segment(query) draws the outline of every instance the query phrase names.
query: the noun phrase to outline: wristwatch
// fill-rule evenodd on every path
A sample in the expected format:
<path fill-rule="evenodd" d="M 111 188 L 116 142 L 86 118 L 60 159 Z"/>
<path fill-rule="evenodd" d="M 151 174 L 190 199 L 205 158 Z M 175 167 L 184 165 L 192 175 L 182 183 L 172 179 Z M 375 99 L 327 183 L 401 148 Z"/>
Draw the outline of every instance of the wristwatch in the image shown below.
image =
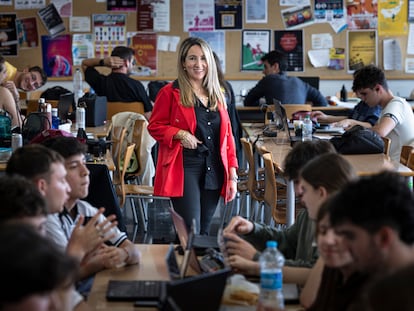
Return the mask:
<path fill-rule="evenodd" d="M 104 66 L 104 59 L 100 59 L 99 64 L 99 66 Z"/>

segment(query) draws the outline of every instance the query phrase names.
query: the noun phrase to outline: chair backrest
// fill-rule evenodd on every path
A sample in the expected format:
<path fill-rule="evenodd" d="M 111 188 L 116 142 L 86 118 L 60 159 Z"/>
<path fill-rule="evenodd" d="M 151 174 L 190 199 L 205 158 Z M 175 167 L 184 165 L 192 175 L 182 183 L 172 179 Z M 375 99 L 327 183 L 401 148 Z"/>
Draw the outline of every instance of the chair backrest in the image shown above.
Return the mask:
<path fill-rule="evenodd" d="M 126 135 L 126 128 L 122 126 L 113 126 L 111 132 L 111 142 L 112 140 L 111 153 L 112 157 L 117 166 L 120 162 L 121 164 L 122 151 L 122 147 L 124 143 Z M 121 177 L 117 174 L 114 175 L 115 183 L 116 183 L 120 182 L 117 180 Z"/>
<path fill-rule="evenodd" d="M 387 137 L 382 137 L 382 138 L 384 142 L 384 155 L 385 153 L 388 157 L 390 155 L 391 141 L 391 139 Z"/>
<path fill-rule="evenodd" d="M 290 120 L 292 120 L 292 114 L 298 111 L 312 111 L 312 106 L 309 104 L 283 104 L 283 106 L 285 109 L 287 118 Z"/>
<path fill-rule="evenodd" d="M 407 164 L 406 162 L 406 166 L 412 170 L 414 170 L 414 156 L 410 156 L 408 159 Z"/>
<path fill-rule="evenodd" d="M 107 120 L 111 120 L 113 115 L 117 113 L 126 111 L 140 113 L 140 114 L 144 114 L 144 106 L 142 102 L 115 102 L 113 101 L 109 102 L 108 100 L 107 107 Z"/>
<path fill-rule="evenodd" d="M 264 200 L 265 204 L 271 208 L 274 221 L 278 224 L 286 224 L 286 204 L 287 203 L 283 204 L 283 208 L 279 207 L 278 192 L 277 187 L 278 187 L 276 179 L 276 173 L 273 161 L 272 154 L 270 153 L 266 153 L 262 155 L 264 163 L 265 171 L 265 181 Z"/>
<path fill-rule="evenodd" d="M 135 144 L 133 143 L 128 145 L 124 154 L 124 155 L 119 163 L 117 163 L 117 168 L 119 176 L 119 180 L 118 189 L 119 189 L 118 193 L 120 196 L 120 207 L 124 206 L 126 197 L 125 186 L 125 178 L 128 166 L 135 148 Z"/>
<path fill-rule="evenodd" d="M 255 162 L 253 147 L 252 143 L 245 138 L 243 136 L 240 140 L 242 145 L 245 156 L 249 166 L 248 173 L 247 186 L 251 196 L 254 200 L 259 200 L 262 198 L 260 198 L 256 195 L 256 191 L 258 190 L 257 170 Z"/>
<path fill-rule="evenodd" d="M 404 165 L 408 165 L 407 164 L 410 158 L 414 152 L 414 146 L 410 145 L 403 145 L 401 150 L 400 159 L 400 163 Z"/>

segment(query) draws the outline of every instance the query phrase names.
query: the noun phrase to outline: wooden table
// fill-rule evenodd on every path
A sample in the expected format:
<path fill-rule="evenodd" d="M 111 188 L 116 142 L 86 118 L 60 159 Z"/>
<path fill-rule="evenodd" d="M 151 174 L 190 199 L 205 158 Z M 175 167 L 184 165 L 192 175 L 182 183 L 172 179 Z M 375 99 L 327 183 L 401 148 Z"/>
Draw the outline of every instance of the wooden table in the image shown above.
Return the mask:
<path fill-rule="evenodd" d="M 393 170 L 410 179 L 410 180 L 406 182 L 410 183 L 414 175 L 414 171 L 399 162 L 393 161 L 386 155 L 382 153 L 377 154 L 369 154 L 347 155 L 343 155 L 351 164 L 359 176 L 365 176 L 375 174 L 385 170 Z M 263 124 L 255 123 L 243 123 L 243 129 L 251 141 L 256 141 L 256 144 L 265 146 L 272 154 L 274 165 L 283 170 L 283 163 L 286 156 L 290 151 L 291 149 L 290 143 L 285 132 L 279 132 L 278 137 L 274 138 L 266 137 L 262 136 Z M 294 223 L 295 210 L 294 189 L 292 181 L 287 181 L 287 219 L 286 221 L 288 226 Z"/>
<path fill-rule="evenodd" d="M 111 121 L 106 121 L 105 125 L 93 127 L 86 127 L 85 130 L 88 136 L 93 136 L 93 138 L 106 138 L 110 135 L 112 127 L 112 125 Z M 72 135 L 73 133 L 76 137 L 77 132 L 76 128 L 75 123 L 72 123 L 71 129 Z"/>
<path fill-rule="evenodd" d="M 136 244 L 142 255 L 141 264 L 129 266 L 117 269 L 105 270 L 97 273 L 87 302 L 92 310 L 124 311 L 133 310 L 156 310 L 153 308 L 134 308 L 133 302 L 108 302 L 105 297 L 109 280 L 137 280 L 141 279 L 154 280 L 169 280 L 168 273 L 165 261 L 165 255 L 168 249 L 169 245 L 165 244 Z M 219 310 L 232 311 L 252 311 L 257 310 L 255 306 L 246 307 L 234 306 L 222 306 Z M 296 305 L 288 305 L 285 310 L 300 310 L 300 307 Z M 177 262 L 181 262 L 180 255 Z"/>

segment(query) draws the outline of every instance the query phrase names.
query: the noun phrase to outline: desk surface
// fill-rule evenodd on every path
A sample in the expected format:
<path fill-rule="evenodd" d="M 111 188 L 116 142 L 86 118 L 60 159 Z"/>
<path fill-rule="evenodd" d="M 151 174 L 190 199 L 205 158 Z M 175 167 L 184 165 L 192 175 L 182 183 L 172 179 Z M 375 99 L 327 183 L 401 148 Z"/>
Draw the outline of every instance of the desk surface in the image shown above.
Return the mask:
<path fill-rule="evenodd" d="M 165 255 L 168 249 L 169 245 L 165 244 L 138 244 L 137 246 L 141 252 L 142 256 L 141 264 L 137 265 L 134 265 L 117 269 L 105 270 L 98 273 L 95 277 L 92 289 L 87 301 L 92 310 L 124 311 L 133 310 L 156 310 L 153 308 L 134 308 L 133 303 L 129 302 L 109 302 L 105 299 L 108 281 L 112 279 L 115 280 L 142 280 L 146 279 L 151 280 L 168 280 L 168 272 L 165 263 Z M 234 311 L 239 310 L 252 311 L 256 310 L 256 307 L 224 306 L 219 310 Z M 286 306 L 286 310 L 301 310 L 298 306 Z"/>
<path fill-rule="evenodd" d="M 374 174 L 386 169 L 394 170 L 405 176 L 414 176 L 414 171 L 398 162 L 392 161 L 385 154 L 382 153 L 378 154 L 343 155 L 352 165 L 355 169 L 358 175 L 362 176 Z M 260 136 L 257 143 L 265 146 L 272 154 L 275 165 L 282 169 L 284 159 L 291 149 L 289 142 L 285 134 L 283 137 L 271 138 Z M 255 141 L 258 136 L 262 134 L 263 124 L 256 124 L 243 123 L 243 128 L 247 134 L 251 141 Z"/>

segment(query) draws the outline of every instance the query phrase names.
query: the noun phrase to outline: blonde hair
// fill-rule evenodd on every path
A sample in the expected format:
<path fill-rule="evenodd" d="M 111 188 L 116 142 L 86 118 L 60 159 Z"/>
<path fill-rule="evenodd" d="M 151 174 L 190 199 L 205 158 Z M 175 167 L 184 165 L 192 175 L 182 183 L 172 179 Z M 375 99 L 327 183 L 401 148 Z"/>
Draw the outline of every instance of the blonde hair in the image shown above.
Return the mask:
<path fill-rule="evenodd" d="M 196 100 L 188 74 L 184 69 L 183 64 L 185 61 L 189 50 L 192 46 L 197 45 L 200 47 L 204 55 L 208 68 L 207 73 L 203 80 L 202 85 L 208 94 L 211 110 L 217 110 L 219 104 L 223 107 L 226 107 L 224 95 L 218 78 L 217 69 L 214 57 L 213 52 L 207 42 L 200 38 L 196 37 L 188 37 L 180 44 L 179 55 L 177 63 L 178 79 L 178 83 L 180 90 L 181 104 L 186 107 L 193 107 Z"/>

